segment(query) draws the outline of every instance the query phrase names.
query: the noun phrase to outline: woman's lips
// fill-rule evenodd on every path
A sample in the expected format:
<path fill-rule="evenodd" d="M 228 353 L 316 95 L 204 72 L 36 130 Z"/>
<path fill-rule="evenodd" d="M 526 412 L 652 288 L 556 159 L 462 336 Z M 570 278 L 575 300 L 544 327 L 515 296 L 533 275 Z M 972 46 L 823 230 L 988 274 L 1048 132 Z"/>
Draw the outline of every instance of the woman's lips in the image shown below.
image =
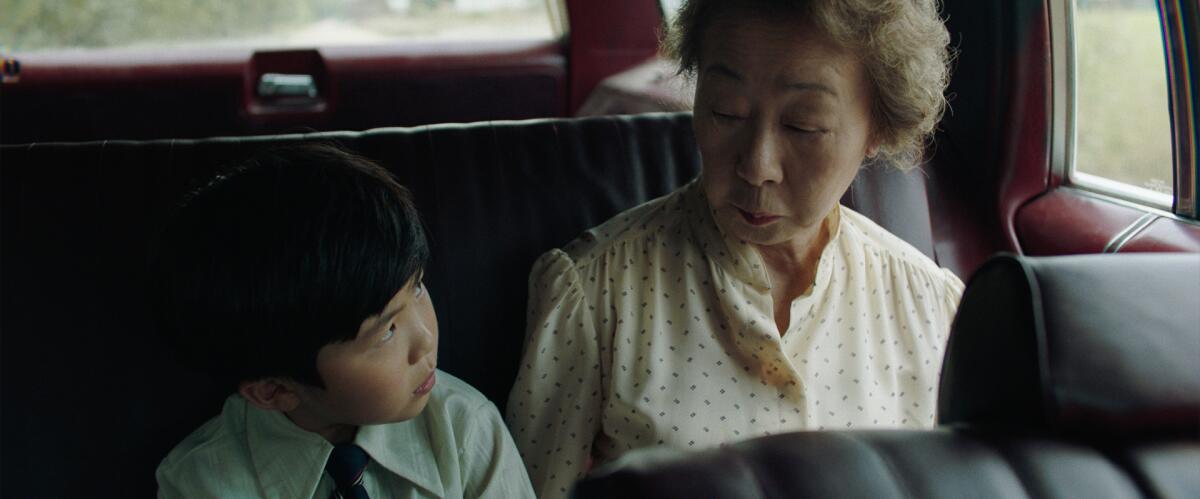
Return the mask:
<path fill-rule="evenodd" d="M 772 215 L 765 213 L 760 213 L 750 212 L 737 207 L 739 212 L 747 223 L 754 226 L 762 226 L 770 224 L 782 218 L 781 216 Z"/>
<path fill-rule="evenodd" d="M 429 376 L 413 393 L 417 395 L 422 395 L 430 392 L 433 388 L 435 384 L 436 380 L 436 371 L 433 371 Z"/>

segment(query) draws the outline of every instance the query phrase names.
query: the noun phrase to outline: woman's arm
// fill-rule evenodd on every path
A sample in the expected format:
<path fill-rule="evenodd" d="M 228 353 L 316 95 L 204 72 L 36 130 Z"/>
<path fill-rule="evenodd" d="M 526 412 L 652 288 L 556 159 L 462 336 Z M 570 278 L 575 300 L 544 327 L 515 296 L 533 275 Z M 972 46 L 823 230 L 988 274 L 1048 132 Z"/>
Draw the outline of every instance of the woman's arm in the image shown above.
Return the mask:
<path fill-rule="evenodd" d="M 597 329 L 578 273 L 571 259 L 563 251 L 555 250 L 546 254 L 536 262 L 530 275 L 529 310 L 525 350 L 517 378 L 509 398 L 507 422 L 523 458 L 538 497 L 545 499 L 567 497 L 573 482 L 588 472 L 593 441 L 600 428 L 603 392 Z"/>

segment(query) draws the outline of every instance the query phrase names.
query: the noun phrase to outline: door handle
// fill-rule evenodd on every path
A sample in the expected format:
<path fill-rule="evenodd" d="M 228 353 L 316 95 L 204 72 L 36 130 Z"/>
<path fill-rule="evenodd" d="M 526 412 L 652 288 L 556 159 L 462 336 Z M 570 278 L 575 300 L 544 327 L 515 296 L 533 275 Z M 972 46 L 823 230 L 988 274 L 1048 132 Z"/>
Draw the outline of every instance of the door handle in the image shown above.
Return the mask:
<path fill-rule="evenodd" d="M 263 73 L 260 77 L 257 88 L 258 97 L 299 97 L 314 98 L 318 95 L 316 84 L 312 75 L 306 74 Z"/>

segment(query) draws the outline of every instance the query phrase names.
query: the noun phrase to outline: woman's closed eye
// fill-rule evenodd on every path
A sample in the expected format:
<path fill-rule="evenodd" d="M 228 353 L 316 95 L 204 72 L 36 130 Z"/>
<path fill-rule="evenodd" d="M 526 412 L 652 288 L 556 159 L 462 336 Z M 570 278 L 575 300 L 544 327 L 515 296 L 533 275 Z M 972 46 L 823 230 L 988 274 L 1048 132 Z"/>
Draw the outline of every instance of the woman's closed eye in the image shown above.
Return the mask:
<path fill-rule="evenodd" d="M 785 128 L 790 131 L 793 132 L 811 134 L 824 133 L 827 131 L 821 128 L 809 125 L 793 124 L 784 124 Z"/>
<path fill-rule="evenodd" d="M 733 113 L 724 112 L 713 110 L 712 114 L 716 119 L 724 121 L 740 121 L 745 118 L 741 116 Z"/>

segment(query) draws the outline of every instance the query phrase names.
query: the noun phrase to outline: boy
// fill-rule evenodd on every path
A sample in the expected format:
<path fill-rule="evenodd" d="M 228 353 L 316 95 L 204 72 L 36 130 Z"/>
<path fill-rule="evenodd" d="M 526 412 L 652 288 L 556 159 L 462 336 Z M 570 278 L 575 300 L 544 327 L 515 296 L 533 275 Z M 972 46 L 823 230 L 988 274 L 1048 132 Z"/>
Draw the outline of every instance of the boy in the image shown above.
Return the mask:
<path fill-rule="evenodd" d="M 185 356 L 237 389 L 219 414 L 182 441 L 161 463 L 156 473 L 160 497 L 384 498 L 393 497 L 534 497 L 528 477 L 496 408 L 474 388 L 436 369 L 437 320 L 421 276 L 429 251 L 410 195 L 384 169 L 364 159 L 329 146 L 311 145 L 266 151 L 214 180 L 189 198 L 163 234 L 155 261 L 155 305 L 163 330 Z"/>

